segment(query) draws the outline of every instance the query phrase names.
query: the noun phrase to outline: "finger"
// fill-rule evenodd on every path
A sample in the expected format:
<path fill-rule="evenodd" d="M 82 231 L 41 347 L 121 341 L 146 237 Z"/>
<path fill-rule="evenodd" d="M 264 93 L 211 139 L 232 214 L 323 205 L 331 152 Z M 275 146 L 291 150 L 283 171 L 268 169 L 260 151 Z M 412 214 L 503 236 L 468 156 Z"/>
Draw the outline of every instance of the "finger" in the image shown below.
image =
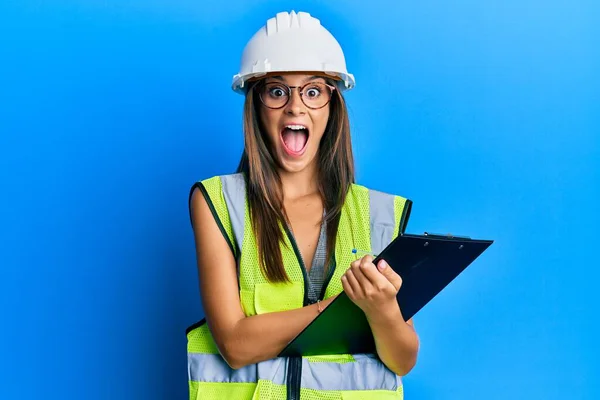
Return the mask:
<path fill-rule="evenodd" d="M 371 257 L 370 259 L 364 258 L 361 262 L 360 266 L 360 270 L 365 277 L 373 286 L 379 288 L 383 288 L 388 283 L 386 278 L 379 272 L 377 267 L 372 263 L 373 258 Z"/>
<path fill-rule="evenodd" d="M 355 294 L 351 286 L 348 281 L 346 274 L 344 274 L 343 276 L 342 274 L 341 280 L 344 292 L 346 292 L 348 296 L 350 299 L 354 299 L 355 298 Z"/>
<path fill-rule="evenodd" d="M 355 278 L 361 274 L 360 269 L 360 264 L 362 259 L 359 259 L 352 262 L 351 261 L 350 268 L 345 272 L 352 271 L 353 273 Z"/>
<path fill-rule="evenodd" d="M 364 291 L 362 287 L 354 273 L 352 269 L 349 269 L 344 275 L 346 278 L 348 283 L 351 288 L 352 291 L 356 297 L 364 297 Z"/>
<path fill-rule="evenodd" d="M 351 268 L 355 268 L 359 267 L 362 260 L 363 259 L 358 259 L 356 260 L 351 262 L 350 267 Z"/>
<path fill-rule="evenodd" d="M 351 263 L 351 267 L 355 272 L 355 273 L 359 271 L 363 265 L 375 265 L 371 262 L 373 261 L 373 257 L 369 255 L 368 255 L 354 261 Z"/>
<path fill-rule="evenodd" d="M 366 295 L 370 293 L 374 290 L 374 286 L 369 278 L 365 277 L 365 268 L 369 268 L 366 265 L 371 264 L 371 269 L 375 269 L 375 266 L 370 263 L 366 263 L 363 257 L 360 262 L 353 265 L 349 271 L 352 271 L 354 277 L 357 281 L 362 289 L 362 293 Z"/>
<path fill-rule="evenodd" d="M 374 259 L 375 258 L 371 255 L 365 255 L 359 260 L 361 265 L 364 264 L 372 264 Z"/>
<path fill-rule="evenodd" d="M 382 259 L 378 263 L 377 268 L 381 273 L 394 287 L 397 291 L 401 288 L 402 284 L 402 279 L 389 265 L 386 261 Z"/>

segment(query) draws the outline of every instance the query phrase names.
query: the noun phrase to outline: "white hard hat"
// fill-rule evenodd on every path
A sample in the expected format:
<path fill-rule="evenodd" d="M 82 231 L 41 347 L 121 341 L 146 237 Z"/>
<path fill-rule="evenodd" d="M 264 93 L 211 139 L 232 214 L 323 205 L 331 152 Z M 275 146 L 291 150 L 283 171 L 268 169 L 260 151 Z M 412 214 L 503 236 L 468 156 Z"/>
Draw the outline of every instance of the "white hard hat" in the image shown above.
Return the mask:
<path fill-rule="evenodd" d="M 232 88 L 236 92 L 244 94 L 245 83 L 250 79 L 271 72 L 300 72 L 317 71 L 339 78 L 343 83 L 339 89 L 346 90 L 353 88 L 355 84 L 354 76 L 347 72 L 345 58 L 341 47 L 332 34 L 321 25 L 319 20 L 304 12 L 292 13 L 282 12 L 267 21 L 266 25 L 256 32 L 246 45 L 242 55 L 239 73 L 233 77 Z"/>

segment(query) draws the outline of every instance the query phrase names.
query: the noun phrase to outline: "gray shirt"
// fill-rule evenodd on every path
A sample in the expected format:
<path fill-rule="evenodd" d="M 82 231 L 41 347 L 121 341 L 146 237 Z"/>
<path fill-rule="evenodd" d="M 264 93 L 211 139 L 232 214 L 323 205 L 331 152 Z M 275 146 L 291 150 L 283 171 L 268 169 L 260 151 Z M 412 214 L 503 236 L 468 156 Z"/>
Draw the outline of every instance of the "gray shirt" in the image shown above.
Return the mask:
<path fill-rule="evenodd" d="M 315 303 L 318 299 L 322 290 L 324 278 L 326 251 L 326 243 L 327 239 L 326 234 L 326 222 L 323 220 L 316 249 L 309 273 L 308 274 L 308 280 L 307 284 L 309 285 L 308 296 L 310 302 Z"/>

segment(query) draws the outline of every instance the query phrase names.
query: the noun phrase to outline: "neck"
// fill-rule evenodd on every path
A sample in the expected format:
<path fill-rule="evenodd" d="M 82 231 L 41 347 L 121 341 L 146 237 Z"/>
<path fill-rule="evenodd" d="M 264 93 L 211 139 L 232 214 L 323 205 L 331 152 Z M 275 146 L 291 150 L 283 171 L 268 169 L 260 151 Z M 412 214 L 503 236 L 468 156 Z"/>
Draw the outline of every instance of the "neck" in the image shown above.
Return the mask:
<path fill-rule="evenodd" d="M 282 183 L 283 195 L 284 199 L 292 200 L 316 193 L 319 191 L 318 178 L 318 173 L 316 163 L 312 163 L 303 170 L 298 172 L 288 172 L 280 170 L 279 175 Z"/>

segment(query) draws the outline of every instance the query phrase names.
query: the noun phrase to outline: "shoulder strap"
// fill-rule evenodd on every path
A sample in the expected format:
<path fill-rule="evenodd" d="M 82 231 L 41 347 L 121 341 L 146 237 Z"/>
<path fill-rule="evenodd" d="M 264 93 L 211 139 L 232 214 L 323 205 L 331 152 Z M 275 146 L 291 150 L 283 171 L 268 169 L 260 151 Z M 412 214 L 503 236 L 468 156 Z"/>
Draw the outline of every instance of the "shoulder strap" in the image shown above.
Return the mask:
<path fill-rule="evenodd" d="M 371 245 L 371 251 L 376 254 L 380 253 L 391 241 L 397 237 L 399 233 L 404 233 L 409 219 L 412 202 L 405 198 L 370 189 L 368 189 L 369 193 L 370 231 Z"/>
<path fill-rule="evenodd" d="M 238 257 L 241 251 L 243 242 L 246 212 L 246 186 L 244 177 L 241 173 L 237 174 L 221 176 L 223 195 L 228 209 L 232 227 L 233 234 L 235 238 L 236 250 Z"/>
<path fill-rule="evenodd" d="M 188 208 L 191 204 L 191 197 L 195 189 L 198 188 L 206 200 L 214 218 L 235 257 L 237 258 L 243 237 L 245 202 L 245 186 L 242 174 L 235 174 L 233 175 L 217 176 L 194 183 L 190 189 L 188 201 Z M 191 207 L 190 209 L 190 219 L 191 217 Z"/>

